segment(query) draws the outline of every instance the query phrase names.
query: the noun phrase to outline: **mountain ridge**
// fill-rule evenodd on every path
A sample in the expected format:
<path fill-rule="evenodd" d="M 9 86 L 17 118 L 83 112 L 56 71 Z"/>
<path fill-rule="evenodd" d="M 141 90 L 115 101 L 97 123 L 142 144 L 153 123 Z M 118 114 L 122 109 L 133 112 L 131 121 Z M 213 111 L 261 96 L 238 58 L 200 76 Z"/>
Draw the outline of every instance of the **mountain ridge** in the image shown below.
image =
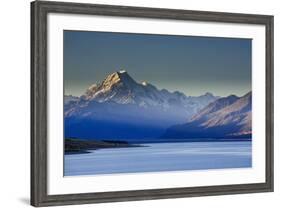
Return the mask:
<path fill-rule="evenodd" d="M 126 71 L 122 70 L 108 75 L 101 83 L 96 83 L 90 86 L 86 91 L 79 99 L 87 102 L 96 101 L 101 103 L 111 101 L 115 102 L 119 104 L 135 104 L 141 107 L 147 107 L 156 106 L 162 108 L 163 110 L 167 110 L 181 107 L 181 110 L 190 116 L 206 105 L 210 102 L 218 98 L 218 96 L 215 96 L 209 92 L 204 95 L 198 96 L 187 96 L 183 93 L 178 91 L 172 92 L 165 89 L 160 90 L 156 87 L 150 83 L 146 82 L 139 83 L 134 80 Z"/>
<path fill-rule="evenodd" d="M 70 102 L 65 102 L 64 106 L 65 124 L 65 135 L 68 137 L 73 137 L 110 139 L 113 137 L 117 139 L 125 139 L 158 138 L 172 125 L 185 122 L 201 109 L 218 98 L 210 93 L 199 96 L 187 96 L 183 93 L 178 91 L 170 92 L 165 89 L 158 90 L 154 85 L 147 82 L 138 83 L 125 71 L 119 71 L 108 75 L 102 82 L 91 85 L 82 96 Z M 119 137 L 115 134 L 108 131 L 112 131 L 118 132 Z"/>
<path fill-rule="evenodd" d="M 165 138 L 172 138 L 176 137 L 189 138 L 200 137 L 204 138 L 209 137 L 224 138 L 237 137 L 241 137 L 250 138 L 252 129 L 251 130 L 252 114 L 251 110 L 252 108 L 252 96 L 251 92 L 250 92 L 241 97 L 238 97 L 233 95 L 226 97 L 217 99 L 217 100 L 211 103 L 201 110 L 189 120 L 189 122 L 180 125 L 176 125 L 169 128 L 162 137 Z"/>

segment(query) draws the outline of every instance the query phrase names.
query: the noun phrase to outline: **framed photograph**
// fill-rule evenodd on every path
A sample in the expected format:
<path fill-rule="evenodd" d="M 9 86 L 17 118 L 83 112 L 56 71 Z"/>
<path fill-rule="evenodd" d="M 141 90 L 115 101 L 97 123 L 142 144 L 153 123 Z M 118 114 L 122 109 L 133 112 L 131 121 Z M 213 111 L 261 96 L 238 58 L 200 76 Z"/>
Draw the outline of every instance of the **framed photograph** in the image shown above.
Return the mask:
<path fill-rule="evenodd" d="M 36 206 L 43 206 L 140 200 L 273 191 L 273 16 L 214 12 L 71 3 L 36 1 L 31 3 L 31 179 L 31 205 Z"/>

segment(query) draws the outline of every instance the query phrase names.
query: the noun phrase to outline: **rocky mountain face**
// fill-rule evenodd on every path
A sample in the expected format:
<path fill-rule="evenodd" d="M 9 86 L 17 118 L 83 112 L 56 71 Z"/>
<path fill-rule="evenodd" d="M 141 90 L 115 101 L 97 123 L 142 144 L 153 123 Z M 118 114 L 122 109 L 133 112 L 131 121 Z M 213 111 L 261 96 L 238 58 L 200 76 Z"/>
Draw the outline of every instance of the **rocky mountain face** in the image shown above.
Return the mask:
<path fill-rule="evenodd" d="M 159 107 L 167 112 L 170 109 L 181 108 L 188 117 L 195 113 L 200 109 L 216 99 L 218 99 L 210 93 L 197 97 L 187 96 L 182 93 L 177 91 L 171 92 L 165 89 L 159 90 L 151 84 L 146 82 L 137 83 L 126 71 L 114 72 L 116 73 L 111 74 L 104 79 L 102 83 L 93 85 L 88 88 L 86 92 L 81 98 L 87 101 L 95 101 L 101 103 L 109 101 L 114 102 L 120 104 L 134 104 L 144 108 L 155 107 Z"/>
<path fill-rule="evenodd" d="M 246 139 L 251 138 L 252 111 L 252 93 L 250 92 L 240 98 L 234 95 L 231 95 L 227 97 L 218 99 L 211 103 L 201 110 L 190 119 L 187 123 L 170 127 L 162 137 L 165 138 L 191 138 L 189 139 L 200 138 L 244 138 Z"/>
<path fill-rule="evenodd" d="M 170 92 L 165 89 L 160 90 L 151 84 L 146 82 L 137 82 L 125 71 L 119 71 L 109 75 L 100 83 L 94 84 L 87 89 L 85 94 L 76 99 L 65 99 L 65 133 L 67 137 L 77 137 L 87 139 L 129 139 L 134 140 L 158 138 L 165 132 L 167 128 L 173 125 L 185 122 L 202 109 L 212 102 L 219 98 L 209 93 L 197 97 L 195 96 L 187 96 L 180 92 Z"/>

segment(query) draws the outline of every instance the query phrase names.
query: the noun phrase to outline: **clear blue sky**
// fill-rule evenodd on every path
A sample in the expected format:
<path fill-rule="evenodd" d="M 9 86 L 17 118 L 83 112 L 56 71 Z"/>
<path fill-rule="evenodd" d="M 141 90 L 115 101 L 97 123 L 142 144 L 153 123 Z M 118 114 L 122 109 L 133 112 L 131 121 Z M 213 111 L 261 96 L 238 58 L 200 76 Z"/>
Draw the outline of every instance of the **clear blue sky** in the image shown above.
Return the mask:
<path fill-rule="evenodd" d="M 64 31 L 64 80 L 65 94 L 80 95 L 93 83 L 101 82 L 108 74 L 123 69 L 127 71 L 137 82 L 146 81 L 154 85 L 160 89 L 165 88 L 171 91 L 177 90 L 183 92 L 187 95 L 199 95 L 210 92 L 216 95 L 225 96 L 231 94 L 242 95 L 251 90 L 251 53 L 252 47 L 250 39 L 240 39 L 208 37 L 177 36 L 167 35 L 117 33 L 103 32 L 73 31 Z"/>

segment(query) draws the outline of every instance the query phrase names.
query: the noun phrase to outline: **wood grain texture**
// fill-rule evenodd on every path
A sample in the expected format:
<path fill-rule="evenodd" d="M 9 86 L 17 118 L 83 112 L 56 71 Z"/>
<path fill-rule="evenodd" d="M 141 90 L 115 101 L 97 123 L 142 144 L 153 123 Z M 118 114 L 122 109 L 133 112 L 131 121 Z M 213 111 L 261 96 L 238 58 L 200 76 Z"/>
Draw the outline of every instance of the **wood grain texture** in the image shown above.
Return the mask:
<path fill-rule="evenodd" d="M 242 14 L 199 11 L 179 10 L 148 8 L 120 6 L 100 5 L 88 4 L 39 1 L 31 2 L 31 204 L 34 206 L 45 206 L 75 204 L 94 203 L 125 201 L 155 199 L 202 196 L 212 195 L 231 194 L 266 192 L 273 191 L 273 89 L 273 16 L 265 15 Z M 102 15 L 165 19 L 186 20 L 216 22 L 220 22 L 265 25 L 266 29 L 266 107 L 266 183 L 233 185 L 194 187 L 144 190 L 92 193 L 57 195 L 48 195 L 47 190 L 47 103 L 47 13 L 65 13 L 91 15 Z"/>

